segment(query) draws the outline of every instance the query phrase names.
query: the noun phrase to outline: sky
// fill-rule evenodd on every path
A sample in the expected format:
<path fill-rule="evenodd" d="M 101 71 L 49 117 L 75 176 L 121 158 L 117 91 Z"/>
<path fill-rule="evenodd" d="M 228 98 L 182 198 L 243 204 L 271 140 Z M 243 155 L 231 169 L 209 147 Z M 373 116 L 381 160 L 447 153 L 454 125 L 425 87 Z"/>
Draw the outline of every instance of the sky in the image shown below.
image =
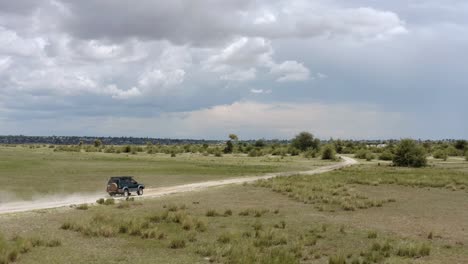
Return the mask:
<path fill-rule="evenodd" d="M 302 131 L 308 131 L 320 138 L 366 139 L 413 138 L 429 139 L 468 138 L 468 2 L 461 0 L 400 0 L 388 1 L 366 0 L 174 0 L 170 1 L 156 0 L 0 0 L 0 135 L 34 135 L 121 136 L 208 139 L 225 139 L 229 133 L 236 133 L 240 139 L 288 139 Z"/>

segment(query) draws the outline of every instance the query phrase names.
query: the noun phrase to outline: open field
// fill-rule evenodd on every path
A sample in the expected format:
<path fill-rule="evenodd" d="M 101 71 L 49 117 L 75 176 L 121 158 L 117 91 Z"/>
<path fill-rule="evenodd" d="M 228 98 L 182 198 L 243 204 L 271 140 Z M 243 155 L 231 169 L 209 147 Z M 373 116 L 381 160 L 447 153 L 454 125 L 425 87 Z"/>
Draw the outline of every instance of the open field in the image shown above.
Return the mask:
<path fill-rule="evenodd" d="M 293 157 L 248 157 L 244 155 L 226 155 L 222 157 L 206 156 L 195 154 L 182 154 L 174 157 L 164 154 L 153 154 L 139 153 L 135 155 L 129 154 L 119 154 L 75 152 L 54 152 L 51 148 L 44 147 L 31 149 L 21 146 L 16 147 L 0 147 L 0 181 L 2 181 L 2 194 L 0 200 L 4 202 L 9 200 L 26 199 L 43 195 L 102 192 L 109 177 L 117 175 L 133 175 L 140 181 L 146 184 L 148 188 L 238 177 L 260 175 L 271 172 L 294 171 L 300 171 L 309 170 L 322 165 L 331 163 L 317 159 L 307 159 L 299 156 Z"/>
<path fill-rule="evenodd" d="M 0 216 L 0 225 L 7 244 L 14 244 L 13 237 L 18 235 L 26 239 L 40 238 L 44 241 L 60 241 L 60 245 L 55 247 L 35 247 L 18 255 L 18 263 L 36 263 L 38 259 L 48 263 L 238 263 L 468 263 L 468 162 L 456 158 L 445 161 L 430 160 L 431 167 L 419 169 L 397 168 L 375 162 L 364 162 L 360 165 L 319 175 L 276 178 L 242 186 L 229 186 L 214 188 L 201 192 L 178 194 L 152 200 L 119 201 L 109 205 L 85 206 L 6 215 Z"/>

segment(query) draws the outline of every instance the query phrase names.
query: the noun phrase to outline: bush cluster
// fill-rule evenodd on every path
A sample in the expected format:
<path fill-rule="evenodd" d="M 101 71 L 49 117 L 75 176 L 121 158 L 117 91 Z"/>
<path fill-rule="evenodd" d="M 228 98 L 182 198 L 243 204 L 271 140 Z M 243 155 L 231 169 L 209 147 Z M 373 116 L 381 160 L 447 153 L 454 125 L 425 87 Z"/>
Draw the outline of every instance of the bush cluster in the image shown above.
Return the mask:
<path fill-rule="evenodd" d="M 427 162 L 425 149 L 420 145 L 417 144 L 414 140 L 408 139 L 402 139 L 396 148 L 394 157 L 393 162 L 396 166 L 409 167 L 421 167 L 426 166 Z"/>

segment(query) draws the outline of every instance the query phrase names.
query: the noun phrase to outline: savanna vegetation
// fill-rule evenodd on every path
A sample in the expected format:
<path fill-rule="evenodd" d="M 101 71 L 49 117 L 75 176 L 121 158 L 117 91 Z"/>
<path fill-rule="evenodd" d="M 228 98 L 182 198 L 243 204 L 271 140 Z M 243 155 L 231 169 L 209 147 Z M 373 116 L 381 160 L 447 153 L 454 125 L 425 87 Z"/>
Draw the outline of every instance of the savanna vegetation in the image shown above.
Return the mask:
<path fill-rule="evenodd" d="M 131 199 L 125 200 L 103 199 L 95 205 L 77 205 L 70 209 L 52 210 L 0 217 L 0 221 L 4 238 L 10 245 L 14 245 L 15 238 L 20 233 L 22 237 L 39 237 L 45 241 L 54 240 L 61 241 L 57 247 L 33 247 L 26 253 L 17 255 L 17 263 L 32 263 L 39 258 L 51 263 L 87 263 L 91 262 L 114 263 L 116 258 L 123 262 L 142 263 L 395 263 L 462 263 L 468 257 L 467 238 L 468 211 L 464 210 L 468 191 L 468 165 L 465 161 L 449 158 L 447 162 L 431 160 L 425 168 L 396 167 L 374 162 L 364 162 L 360 165 L 324 174 L 309 176 L 305 175 L 275 178 L 241 186 L 228 186 L 200 192 L 170 196 L 154 200 Z"/>
<path fill-rule="evenodd" d="M 74 145 L 0 145 L 0 179 L 8 179 L 3 181 L 4 194 L 0 196 L 0 200 L 27 199 L 44 194 L 96 192 L 102 190 L 102 183 L 111 175 L 133 175 L 150 187 L 171 185 L 232 177 L 256 175 L 272 172 L 308 170 L 329 160 L 338 161 L 338 155 L 351 155 L 361 160 L 382 162 L 404 167 L 425 167 L 432 158 L 444 161 L 450 158 L 468 159 L 467 143 L 463 140 L 451 141 L 417 141 L 406 139 L 399 141 L 387 141 L 380 144 L 365 144 L 358 141 L 332 140 L 322 141 L 307 132 L 301 132 L 289 142 L 260 140 L 254 141 L 240 141 L 237 135 L 230 134 L 225 144 L 179 145 L 155 145 L 151 143 L 140 145 L 106 146 L 99 139 L 88 145 L 81 143 Z M 85 182 L 86 184 L 75 185 L 77 181 Z"/>
<path fill-rule="evenodd" d="M 66 208 L 0 215 L 0 263 L 198 263 L 353 263 L 463 263 L 468 257 L 468 155 L 466 141 L 423 142 L 408 139 L 369 144 L 354 141 L 334 140 L 321 141 L 304 131 L 289 142 L 284 143 L 261 140 L 244 142 L 232 133 L 223 145 L 175 145 L 107 146 L 97 140 L 90 145 L 80 144 L 75 146 L 35 145 L 0 146 L 0 178 L 4 180 L 4 192 L 0 199 L 8 199 L 6 193 L 25 198 L 32 198 L 32 194 L 74 191 L 83 192 L 101 190 L 109 175 L 134 175 L 150 187 L 285 171 L 304 171 L 338 161 L 340 154 L 358 158 L 361 164 L 322 174 L 279 177 L 247 184 L 214 188 L 201 192 L 186 193 L 151 199 L 134 197 L 127 199 L 102 198 L 91 204 L 81 204 Z"/>

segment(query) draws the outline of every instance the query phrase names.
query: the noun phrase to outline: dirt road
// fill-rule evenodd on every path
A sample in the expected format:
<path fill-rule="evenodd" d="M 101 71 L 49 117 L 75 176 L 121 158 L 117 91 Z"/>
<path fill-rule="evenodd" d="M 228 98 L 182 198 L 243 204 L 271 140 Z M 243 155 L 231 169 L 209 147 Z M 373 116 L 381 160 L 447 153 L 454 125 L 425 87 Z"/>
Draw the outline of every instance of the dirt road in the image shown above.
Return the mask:
<path fill-rule="evenodd" d="M 356 164 L 358 162 L 351 158 L 342 156 L 343 161 L 335 164 L 321 167 L 313 170 L 296 172 L 289 172 L 271 173 L 261 176 L 244 177 L 195 183 L 173 186 L 149 189 L 145 189 L 145 192 L 143 198 L 155 198 L 171 194 L 195 191 L 202 190 L 211 187 L 221 186 L 231 184 L 238 184 L 247 183 L 262 179 L 267 179 L 275 177 L 288 176 L 300 174 L 303 175 L 310 175 L 323 173 L 349 166 Z M 97 199 L 106 198 L 100 193 L 95 194 L 62 196 L 49 196 L 35 199 L 32 201 L 22 201 L 0 204 L 0 214 L 21 212 L 44 209 L 56 208 L 86 203 L 90 204 L 95 203 Z"/>

